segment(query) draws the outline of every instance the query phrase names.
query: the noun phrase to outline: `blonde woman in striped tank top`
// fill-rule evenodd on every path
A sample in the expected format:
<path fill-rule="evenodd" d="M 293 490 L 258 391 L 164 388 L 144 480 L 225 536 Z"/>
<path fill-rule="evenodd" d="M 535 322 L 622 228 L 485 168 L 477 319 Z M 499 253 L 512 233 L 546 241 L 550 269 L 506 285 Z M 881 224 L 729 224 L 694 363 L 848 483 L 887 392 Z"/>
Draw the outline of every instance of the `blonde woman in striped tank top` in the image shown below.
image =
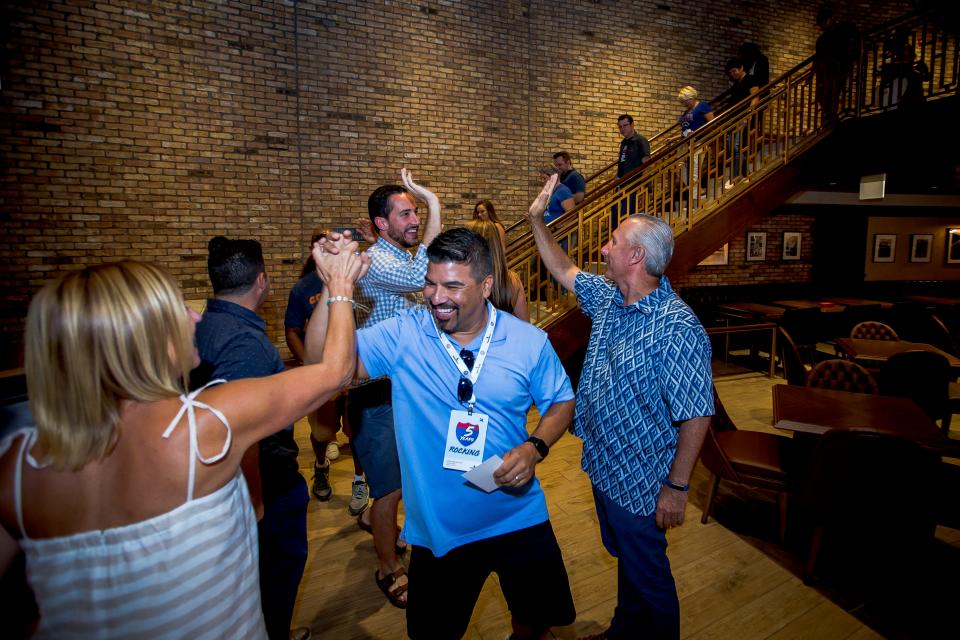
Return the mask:
<path fill-rule="evenodd" d="M 332 301 L 323 362 L 268 377 L 216 384 L 186 395 L 186 377 L 199 358 L 192 340 L 198 315 L 185 307 L 181 292 L 170 275 L 149 263 L 125 262 L 95 266 L 69 274 L 41 290 L 32 301 L 27 319 L 25 364 L 31 408 L 37 427 L 18 431 L 0 445 L 0 575 L 20 548 L 25 552 L 27 578 L 40 606 L 36 637 L 79 638 L 265 638 L 260 608 L 255 515 L 239 468 L 242 455 L 254 443 L 316 409 L 351 380 L 355 359 L 354 325 L 351 304 L 354 282 L 366 271 L 368 257 L 353 253 L 357 245 L 344 240 L 339 255 L 317 254 L 318 267 Z"/>

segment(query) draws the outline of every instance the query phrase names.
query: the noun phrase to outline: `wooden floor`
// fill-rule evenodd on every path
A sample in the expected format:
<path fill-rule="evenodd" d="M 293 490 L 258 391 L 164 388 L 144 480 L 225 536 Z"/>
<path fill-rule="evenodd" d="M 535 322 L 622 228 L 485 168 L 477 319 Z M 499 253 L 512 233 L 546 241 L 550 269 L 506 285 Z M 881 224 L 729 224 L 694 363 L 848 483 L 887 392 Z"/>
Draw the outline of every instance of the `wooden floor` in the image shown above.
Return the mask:
<path fill-rule="evenodd" d="M 741 640 L 768 638 L 864 638 L 883 637 L 817 591 L 806 586 L 784 562 L 748 536 L 737 535 L 713 520 L 702 526 L 699 507 L 708 477 L 701 467 L 695 475 L 685 525 L 668 533 L 669 554 L 680 598 L 683 638 L 734 638 Z M 406 637 L 404 612 L 389 605 L 374 583 L 374 552 L 371 537 L 358 528 L 346 510 L 352 478 L 352 461 L 346 454 L 331 464 L 334 497 L 326 504 L 311 500 L 308 512 L 309 557 L 295 612 L 295 626 L 310 626 L 316 637 L 342 639 L 398 639 Z M 580 440 L 568 434 L 553 447 L 550 457 L 537 468 L 570 578 L 578 617 L 573 626 L 553 629 L 557 638 L 572 638 L 606 629 L 616 602 L 616 564 L 601 545 L 589 482 L 580 468 Z M 773 431 L 770 386 L 782 379 L 771 379 L 757 373 L 717 378 L 717 386 L 727 408 L 740 428 Z M 503 640 L 510 632 L 509 616 L 495 576 L 490 577 L 476 606 L 466 639 Z M 296 424 L 303 474 L 310 480 L 313 462 L 305 420 Z M 945 531 L 947 541 L 960 549 L 960 537 L 954 529 Z M 773 537 L 774 521 L 768 529 Z"/>

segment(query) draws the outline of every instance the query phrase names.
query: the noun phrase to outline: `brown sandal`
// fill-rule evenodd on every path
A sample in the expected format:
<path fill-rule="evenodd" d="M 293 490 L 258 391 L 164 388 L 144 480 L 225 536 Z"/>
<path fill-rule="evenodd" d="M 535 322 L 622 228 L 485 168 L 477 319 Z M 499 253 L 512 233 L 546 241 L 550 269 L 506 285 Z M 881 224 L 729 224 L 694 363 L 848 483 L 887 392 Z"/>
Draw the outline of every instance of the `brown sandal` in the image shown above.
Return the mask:
<path fill-rule="evenodd" d="M 397 568 L 394 572 L 381 578 L 379 575 L 379 569 L 375 570 L 374 576 L 377 585 L 387 598 L 390 603 L 397 608 L 404 609 L 407 607 L 407 601 L 399 599 L 407 592 L 408 584 L 398 585 L 392 592 L 391 589 L 401 577 L 407 574 L 403 566 Z"/>

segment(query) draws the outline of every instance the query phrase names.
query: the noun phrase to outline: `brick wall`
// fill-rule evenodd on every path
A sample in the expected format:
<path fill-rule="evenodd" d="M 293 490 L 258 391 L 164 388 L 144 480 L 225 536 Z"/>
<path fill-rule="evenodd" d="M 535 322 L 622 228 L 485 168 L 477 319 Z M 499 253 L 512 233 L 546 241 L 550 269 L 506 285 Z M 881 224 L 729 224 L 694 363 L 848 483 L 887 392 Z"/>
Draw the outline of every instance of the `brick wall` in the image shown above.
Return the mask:
<path fill-rule="evenodd" d="M 400 166 L 410 167 L 417 179 L 439 192 L 447 224 L 467 218 L 477 198 L 492 198 L 508 220 L 518 219 L 537 189 L 534 173 L 556 150 L 567 149 L 585 174 L 613 160 L 619 137 L 614 121 L 619 113 L 633 113 L 639 131 L 650 135 L 673 123 L 679 112 L 675 91 L 689 82 L 711 97 L 726 88 L 721 66 L 741 41 L 756 40 L 767 53 L 775 76 L 813 52 L 816 3 L 717 0 L 694 11 L 677 2 L 581 0 L 565 3 L 505 0 L 405 3 L 388 2 L 96 1 L 19 1 L 5 2 L 0 21 L 4 44 L 0 60 L 0 227 L 5 241 L 0 249 L 2 367 L 18 364 L 25 307 L 34 290 L 57 274 L 95 262 L 129 257 L 157 261 L 176 275 L 189 299 L 207 296 L 206 240 L 216 233 L 262 240 L 274 289 L 263 311 L 272 339 L 280 345 L 286 293 L 298 274 L 310 228 L 320 222 L 338 226 L 365 212 L 366 196 L 381 183 L 397 181 Z M 906 0 L 842 2 L 844 13 L 866 28 L 910 9 Z"/>
<path fill-rule="evenodd" d="M 683 276 L 672 281 L 672 285 L 679 288 L 733 284 L 754 284 L 797 283 L 810 281 L 814 251 L 814 216 L 789 213 L 777 213 L 764 219 L 762 223 L 751 227 L 743 236 L 736 238 L 729 243 L 727 265 L 709 266 L 698 266 Z M 763 261 L 746 261 L 746 233 L 761 232 L 766 233 L 766 250 Z M 801 232 L 800 260 L 783 260 L 783 236 L 785 232 Z"/>

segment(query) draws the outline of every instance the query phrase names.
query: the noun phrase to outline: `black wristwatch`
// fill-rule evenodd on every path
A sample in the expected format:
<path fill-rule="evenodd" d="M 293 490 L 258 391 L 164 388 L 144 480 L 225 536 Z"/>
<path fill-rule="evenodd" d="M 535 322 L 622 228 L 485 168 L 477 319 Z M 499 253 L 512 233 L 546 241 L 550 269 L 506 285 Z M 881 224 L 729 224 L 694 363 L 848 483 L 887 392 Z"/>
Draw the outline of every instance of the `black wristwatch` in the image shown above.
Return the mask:
<path fill-rule="evenodd" d="M 532 443 L 534 446 L 541 459 L 542 460 L 546 458 L 549 452 L 549 447 L 543 440 L 539 438 L 534 436 L 530 436 L 526 441 Z"/>

